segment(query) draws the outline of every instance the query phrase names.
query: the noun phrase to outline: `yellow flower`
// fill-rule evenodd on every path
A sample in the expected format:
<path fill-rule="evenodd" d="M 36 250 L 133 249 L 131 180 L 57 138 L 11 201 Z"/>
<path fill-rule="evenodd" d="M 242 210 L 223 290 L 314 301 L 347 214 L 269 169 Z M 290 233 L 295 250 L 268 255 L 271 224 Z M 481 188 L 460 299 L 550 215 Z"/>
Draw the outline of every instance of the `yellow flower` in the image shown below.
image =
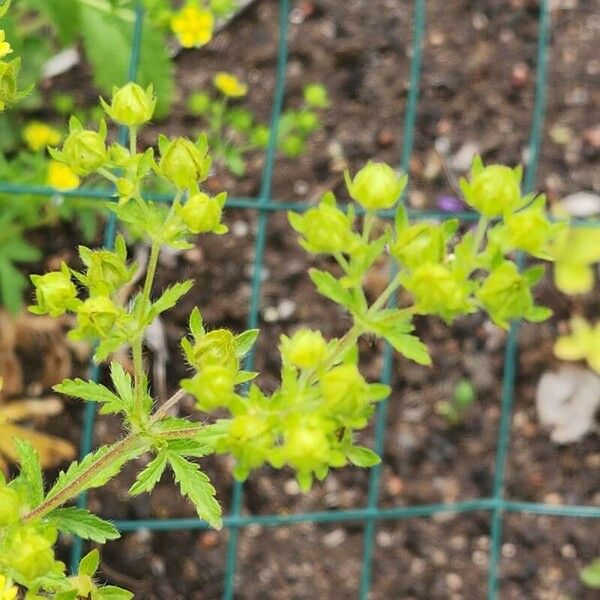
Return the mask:
<path fill-rule="evenodd" d="M 211 40 L 213 32 L 214 18 L 210 11 L 201 9 L 196 3 L 191 2 L 187 4 L 171 18 L 170 28 L 176 36 L 180 44 L 186 48 L 199 47 L 207 43 Z"/>
<path fill-rule="evenodd" d="M 32 121 L 23 129 L 23 138 L 30 149 L 34 151 L 38 151 L 47 147 L 48 146 L 55 146 L 59 144 L 62 138 L 62 136 L 60 132 L 45 124 L 37 121 Z"/>
<path fill-rule="evenodd" d="M 9 43 L 5 41 L 5 32 L 4 30 L 0 30 L 0 58 L 2 58 L 11 53 L 12 53 L 12 50 Z"/>
<path fill-rule="evenodd" d="M 49 164 L 47 176 L 47 184 L 56 189 L 61 191 L 65 191 L 77 188 L 79 186 L 80 180 L 78 176 L 66 165 L 53 159 Z"/>
<path fill-rule="evenodd" d="M 0 574 L 0 600 L 14 600 L 17 596 L 18 592 L 18 588 L 10 583 L 5 576 Z"/>
<path fill-rule="evenodd" d="M 213 79 L 213 84 L 220 92 L 229 97 L 242 97 L 246 95 L 247 91 L 247 85 L 242 83 L 232 74 L 224 72 L 218 72 Z"/>

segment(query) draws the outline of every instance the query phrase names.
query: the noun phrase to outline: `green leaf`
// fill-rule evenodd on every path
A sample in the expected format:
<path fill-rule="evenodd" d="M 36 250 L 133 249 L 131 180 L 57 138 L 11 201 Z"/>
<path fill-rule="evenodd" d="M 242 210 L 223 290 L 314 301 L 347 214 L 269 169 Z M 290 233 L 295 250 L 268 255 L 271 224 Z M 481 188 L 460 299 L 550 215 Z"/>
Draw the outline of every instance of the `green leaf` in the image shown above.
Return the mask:
<path fill-rule="evenodd" d="M 44 495 L 44 489 L 42 473 L 38 454 L 34 447 L 28 442 L 15 437 L 13 440 L 20 464 L 20 473 L 18 479 L 19 483 L 24 485 L 27 492 L 27 497 L 29 501 L 33 506 L 37 506 L 42 502 Z"/>
<path fill-rule="evenodd" d="M 385 336 L 387 341 L 401 354 L 407 358 L 423 365 L 431 365 L 432 361 L 427 347 L 418 337 L 408 334 L 390 332 Z"/>
<path fill-rule="evenodd" d="M 131 487 L 128 493 L 131 495 L 138 495 L 145 492 L 149 492 L 153 489 L 160 479 L 163 473 L 167 463 L 167 454 L 164 452 L 159 452 L 151 462 L 146 466 L 144 470 L 139 473 L 136 478 L 136 482 Z"/>
<path fill-rule="evenodd" d="M 20 271 L 15 268 L 12 263 L 0 254 L 0 303 L 10 312 L 15 314 L 21 311 L 23 294 L 28 285 L 27 281 Z"/>
<path fill-rule="evenodd" d="M 114 85 L 121 86 L 127 82 L 133 30 L 133 22 L 124 19 L 117 15 L 105 12 L 81 3 L 80 7 L 81 21 L 81 33 L 86 54 L 94 69 L 94 82 L 106 93 L 110 93 Z M 165 35 L 149 23 L 144 23 L 137 81 L 144 88 L 152 82 L 157 98 L 155 117 L 161 118 L 169 112 L 173 91 L 173 75 Z M 112 57 L 108 61 L 107 56 Z"/>
<path fill-rule="evenodd" d="M 189 327 L 192 334 L 195 339 L 199 338 L 205 334 L 205 330 L 203 324 L 203 320 L 200 311 L 198 307 L 194 307 L 190 315 L 189 320 Z"/>
<path fill-rule="evenodd" d="M 78 573 L 83 575 L 92 576 L 95 574 L 99 566 L 100 560 L 100 555 L 98 550 L 94 549 L 83 557 L 79 563 L 78 569 Z"/>
<path fill-rule="evenodd" d="M 53 387 L 56 392 L 88 401 L 97 402 L 102 405 L 100 409 L 101 414 L 106 414 L 117 413 L 127 409 L 120 397 L 111 391 L 104 385 L 90 381 L 85 381 L 79 378 L 73 380 L 67 379 Z"/>
<path fill-rule="evenodd" d="M 587 586 L 593 589 L 600 589 L 600 558 L 597 558 L 583 569 L 580 574 L 581 581 Z"/>
<path fill-rule="evenodd" d="M 181 297 L 189 291 L 194 283 L 192 279 L 184 282 L 179 282 L 170 287 L 165 290 L 158 300 L 153 303 L 150 311 L 149 316 L 152 319 L 161 313 L 173 307 Z"/>
<path fill-rule="evenodd" d="M 553 312 L 550 308 L 545 307 L 541 306 L 532 306 L 527 312 L 525 316 L 526 320 L 537 323 L 537 322 L 541 322 L 546 320 L 552 316 Z"/>
<path fill-rule="evenodd" d="M 61 471 L 55 483 L 46 496 L 47 501 L 66 489 L 77 486 L 82 475 L 93 465 L 97 465 L 95 474 L 85 485 L 83 489 L 74 490 L 79 493 L 86 490 L 102 486 L 119 473 L 125 463 L 135 458 L 147 450 L 148 444 L 140 440 L 134 443 L 121 441 L 109 446 L 103 446 L 86 456 L 79 462 L 72 462 L 66 471 Z M 115 449 L 120 449 L 124 443 L 132 444 L 125 451 L 117 453 Z"/>
<path fill-rule="evenodd" d="M 381 459 L 377 454 L 368 448 L 360 446 L 353 446 L 348 449 L 347 454 L 348 459 L 355 465 L 361 467 L 371 467 L 380 463 Z"/>
<path fill-rule="evenodd" d="M 134 393 L 131 375 L 125 371 L 121 364 L 113 361 L 110 366 L 110 373 L 113 384 L 121 400 L 122 408 L 127 412 L 133 410 L 134 406 Z"/>
<path fill-rule="evenodd" d="M 88 539 L 98 543 L 104 543 L 108 540 L 120 538 L 120 534 L 113 524 L 98 517 L 86 509 L 75 507 L 67 507 L 53 510 L 48 516 L 60 531 L 76 535 L 84 539 Z"/>
<path fill-rule="evenodd" d="M 115 586 L 104 586 L 96 589 L 92 594 L 92 600 L 130 600 L 134 598 L 134 594 L 122 588 Z"/>
<path fill-rule="evenodd" d="M 238 358 L 241 358 L 250 352 L 250 351 L 254 345 L 259 333 L 259 329 L 252 329 L 244 332 L 236 336 L 234 341 L 236 349 L 236 354 Z"/>
<path fill-rule="evenodd" d="M 66 46 L 74 42 L 79 32 L 79 0 L 26 0 L 26 3 L 37 10 L 51 21 L 55 28 L 62 46 Z"/>
<path fill-rule="evenodd" d="M 183 495 L 187 496 L 194 505 L 200 518 L 206 521 L 213 527 L 219 529 L 222 527 L 221 508 L 215 497 L 215 490 L 209 480 L 208 476 L 200 470 L 199 466 L 176 454 L 169 454 L 169 462 L 174 473 L 176 482 L 179 486 Z"/>
<path fill-rule="evenodd" d="M 203 442 L 195 438 L 184 439 L 170 440 L 168 443 L 169 450 L 181 456 L 192 457 L 202 457 L 211 453 L 211 449 Z"/>
<path fill-rule="evenodd" d="M 309 275 L 320 294 L 341 305 L 347 307 L 351 307 L 354 303 L 352 295 L 334 276 L 327 272 L 312 268 L 309 271 Z"/>

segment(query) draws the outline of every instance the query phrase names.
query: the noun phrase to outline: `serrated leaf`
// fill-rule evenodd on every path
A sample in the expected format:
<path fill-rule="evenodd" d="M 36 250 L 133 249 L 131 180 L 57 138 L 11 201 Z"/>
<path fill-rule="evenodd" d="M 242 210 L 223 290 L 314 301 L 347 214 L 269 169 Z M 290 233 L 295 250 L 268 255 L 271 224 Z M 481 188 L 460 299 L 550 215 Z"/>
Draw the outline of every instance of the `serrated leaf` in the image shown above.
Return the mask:
<path fill-rule="evenodd" d="M 129 495 L 138 495 L 145 492 L 149 492 L 153 489 L 160 479 L 163 473 L 167 463 L 167 456 L 165 452 L 159 452 L 155 457 L 136 477 L 136 481 L 129 490 Z"/>
<path fill-rule="evenodd" d="M 90 381 L 85 381 L 79 378 L 73 380 L 67 379 L 53 387 L 55 391 L 66 395 L 88 401 L 97 402 L 102 405 L 100 411 L 103 414 L 117 413 L 126 409 L 121 398 L 110 390 L 104 385 Z"/>
<path fill-rule="evenodd" d="M 112 362 L 110 366 L 110 373 L 113 384 L 121 400 L 122 407 L 127 411 L 133 410 L 134 405 L 134 395 L 131 375 L 125 371 L 122 365 L 117 362 Z"/>
<path fill-rule="evenodd" d="M 187 457 L 200 457 L 205 456 L 211 453 L 211 449 L 203 442 L 195 438 L 184 439 L 170 440 L 168 443 L 169 450 L 179 455 Z"/>
<path fill-rule="evenodd" d="M 309 275 L 320 294 L 339 304 L 346 307 L 350 307 L 354 304 L 352 295 L 334 276 L 327 272 L 316 269 L 309 269 Z"/>
<path fill-rule="evenodd" d="M 84 489 L 86 490 L 102 486 L 119 472 L 125 463 L 143 453 L 147 448 L 147 443 L 141 441 L 132 443 L 130 448 L 123 452 L 115 453 L 115 449 L 120 447 L 127 442 L 122 441 L 110 446 L 103 446 L 86 456 L 79 462 L 73 462 L 66 471 L 61 471 L 55 483 L 46 496 L 46 500 L 51 499 L 68 488 L 75 487 L 83 474 L 95 463 L 101 462 L 101 466 L 97 470 L 92 478 L 86 482 Z M 108 455 L 113 455 L 111 460 L 107 460 Z M 85 491 L 78 488 L 77 492 Z"/>
<path fill-rule="evenodd" d="M 409 334 L 401 333 L 397 333 L 393 331 L 387 331 L 384 338 L 393 346 L 395 350 L 407 358 L 423 365 L 431 365 L 431 358 L 427 346 L 417 337 Z"/>
<path fill-rule="evenodd" d="M 206 521 L 213 527 L 218 529 L 222 528 L 221 508 L 215 497 L 215 490 L 209 480 L 208 476 L 200 470 L 199 466 L 176 454 L 169 454 L 169 462 L 173 470 L 176 482 L 179 486 L 183 495 L 187 496 L 194 505 L 200 518 Z"/>
<path fill-rule="evenodd" d="M 353 464 L 360 467 L 371 467 L 380 463 L 381 459 L 376 453 L 368 448 L 360 446 L 351 446 L 347 452 L 347 456 L 350 461 Z"/>
<path fill-rule="evenodd" d="M 194 283 L 191 279 L 184 282 L 179 282 L 166 289 L 160 297 L 152 305 L 149 316 L 153 319 L 155 317 L 159 314 L 173 307 L 182 296 L 190 290 Z"/>
<path fill-rule="evenodd" d="M 203 325 L 203 321 L 201 313 L 198 307 L 194 307 L 190 315 L 189 320 L 189 327 L 192 334 L 195 339 L 199 338 L 206 333 Z"/>
<path fill-rule="evenodd" d="M 78 570 L 78 574 L 82 575 L 93 576 L 96 572 L 99 566 L 100 560 L 100 554 L 98 550 L 94 549 L 84 556 L 79 563 Z"/>
<path fill-rule="evenodd" d="M 236 336 L 234 341 L 236 350 L 236 354 L 238 358 L 241 358 L 250 352 L 255 343 L 259 333 L 259 329 L 252 329 L 244 332 Z"/>
<path fill-rule="evenodd" d="M 118 539 L 121 535 L 113 524 L 98 517 L 86 509 L 75 507 L 67 507 L 53 510 L 48 516 L 60 531 L 76 535 L 84 539 L 88 539 L 98 543 L 104 543 L 108 540 Z"/>
<path fill-rule="evenodd" d="M 95 589 L 92 595 L 92 600 L 130 600 L 134 598 L 134 594 L 122 588 L 115 586 L 105 586 Z"/>
<path fill-rule="evenodd" d="M 42 502 L 44 495 L 44 491 L 43 478 L 38 453 L 30 443 L 18 438 L 14 438 L 13 441 L 18 457 L 20 465 L 20 473 L 18 477 L 19 483 L 23 485 L 26 490 L 27 497 L 32 506 L 37 506 Z"/>

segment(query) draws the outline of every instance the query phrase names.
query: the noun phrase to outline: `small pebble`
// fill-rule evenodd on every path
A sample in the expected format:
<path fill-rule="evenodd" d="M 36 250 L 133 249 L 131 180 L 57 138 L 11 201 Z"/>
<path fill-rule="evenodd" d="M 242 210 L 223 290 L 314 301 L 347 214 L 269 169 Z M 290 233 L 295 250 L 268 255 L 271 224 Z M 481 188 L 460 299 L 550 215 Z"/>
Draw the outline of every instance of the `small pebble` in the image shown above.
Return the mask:
<path fill-rule="evenodd" d="M 296 303 L 288 299 L 284 299 L 279 303 L 277 307 L 279 315 L 281 319 L 287 319 L 291 317 L 295 313 L 296 309 Z"/>
<path fill-rule="evenodd" d="M 379 531 L 377 534 L 377 542 L 378 546 L 386 548 L 393 546 L 393 536 L 389 532 L 385 531 Z"/>
<path fill-rule="evenodd" d="M 446 576 L 446 584 L 450 590 L 455 592 L 461 589 L 463 584 L 463 581 L 461 576 L 455 573 L 448 573 Z"/>
<path fill-rule="evenodd" d="M 247 235 L 249 231 L 249 226 L 247 222 L 240 220 L 235 220 L 231 226 L 231 230 L 232 234 L 236 237 L 243 237 Z"/>
<path fill-rule="evenodd" d="M 410 572 L 415 575 L 422 575 L 426 571 L 427 565 L 424 559 L 416 558 L 410 562 Z"/>
<path fill-rule="evenodd" d="M 323 537 L 323 543 L 328 547 L 332 548 L 337 546 L 343 543 L 346 539 L 346 535 L 343 529 L 336 529 Z"/>
<path fill-rule="evenodd" d="M 565 558 L 572 559 L 577 557 L 577 552 L 575 547 L 571 544 L 566 544 L 561 547 L 561 555 Z"/>
<path fill-rule="evenodd" d="M 308 183 L 306 181 L 302 180 L 298 180 L 294 182 L 294 193 L 300 196 L 305 196 L 307 193 L 309 189 Z"/>
<path fill-rule="evenodd" d="M 472 555 L 472 559 L 473 563 L 477 565 L 482 567 L 486 567 L 488 563 L 488 557 L 487 553 L 481 550 L 475 550 Z"/>
<path fill-rule="evenodd" d="M 517 549 L 515 545 L 511 543 L 506 543 L 502 545 L 501 553 L 502 551 L 502 556 L 506 558 L 511 558 L 515 556 L 517 552 Z"/>
<path fill-rule="evenodd" d="M 288 479 L 284 484 L 284 490 L 286 494 L 291 495 L 296 495 L 300 493 L 300 489 L 296 479 Z"/>

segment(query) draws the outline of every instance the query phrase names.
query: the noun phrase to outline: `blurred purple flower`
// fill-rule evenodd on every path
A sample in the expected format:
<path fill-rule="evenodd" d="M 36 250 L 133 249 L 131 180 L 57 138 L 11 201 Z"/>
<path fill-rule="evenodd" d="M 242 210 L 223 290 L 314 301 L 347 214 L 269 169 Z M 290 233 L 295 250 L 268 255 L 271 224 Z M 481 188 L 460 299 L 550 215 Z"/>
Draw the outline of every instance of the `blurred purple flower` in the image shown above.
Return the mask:
<path fill-rule="evenodd" d="M 451 213 L 464 211 L 466 207 L 463 201 L 458 198 L 454 196 L 445 195 L 438 197 L 437 202 L 437 207 L 442 211 Z"/>

